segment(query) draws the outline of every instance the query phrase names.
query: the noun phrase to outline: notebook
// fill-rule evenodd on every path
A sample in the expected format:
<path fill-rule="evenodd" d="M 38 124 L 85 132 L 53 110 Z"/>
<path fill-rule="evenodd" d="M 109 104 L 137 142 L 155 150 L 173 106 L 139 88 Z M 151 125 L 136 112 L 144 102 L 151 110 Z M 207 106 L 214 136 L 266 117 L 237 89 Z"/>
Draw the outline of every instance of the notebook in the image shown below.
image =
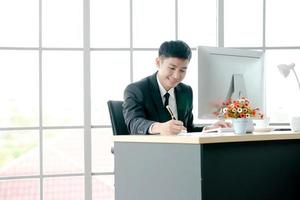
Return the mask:
<path fill-rule="evenodd" d="M 204 130 L 203 133 L 217 132 L 218 133 L 233 132 L 233 128 L 223 128 L 219 127 L 219 128 L 210 129 L 208 130 Z"/>

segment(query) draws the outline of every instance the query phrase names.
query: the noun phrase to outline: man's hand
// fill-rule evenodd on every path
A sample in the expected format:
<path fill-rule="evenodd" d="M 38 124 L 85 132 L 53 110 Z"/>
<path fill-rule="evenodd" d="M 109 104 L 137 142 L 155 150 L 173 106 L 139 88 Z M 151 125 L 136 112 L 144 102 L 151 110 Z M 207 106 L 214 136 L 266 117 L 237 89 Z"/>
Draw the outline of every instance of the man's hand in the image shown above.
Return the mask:
<path fill-rule="evenodd" d="M 152 132 L 155 133 L 160 133 L 160 135 L 175 135 L 179 133 L 183 130 L 187 130 L 186 129 L 183 125 L 183 122 L 182 122 L 178 120 L 169 120 L 169 121 L 162 123 L 155 123 L 152 128 Z"/>
<path fill-rule="evenodd" d="M 232 126 L 232 124 L 228 122 L 226 122 L 222 120 L 218 121 L 215 123 L 209 126 L 205 127 L 205 130 L 208 130 L 218 128 L 231 128 Z"/>

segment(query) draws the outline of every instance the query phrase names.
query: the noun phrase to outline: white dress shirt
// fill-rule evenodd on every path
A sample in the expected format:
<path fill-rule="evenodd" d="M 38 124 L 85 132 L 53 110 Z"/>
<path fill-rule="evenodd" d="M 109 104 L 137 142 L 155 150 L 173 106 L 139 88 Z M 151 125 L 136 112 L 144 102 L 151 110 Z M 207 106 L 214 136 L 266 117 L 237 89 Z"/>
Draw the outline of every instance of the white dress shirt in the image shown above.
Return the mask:
<path fill-rule="evenodd" d="M 159 77 L 156 77 L 157 79 L 158 84 L 159 88 L 162 101 L 162 102 L 164 106 L 165 99 L 164 95 L 168 92 L 170 94 L 169 101 L 169 106 L 171 109 L 176 119 L 178 119 L 178 116 L 177 107 L 175 95 L 174 88 L 172 88 L 168 91 L 166 91 L 160 82 L 158 78 Z"/>
<path fill-rule="evenodd" d="M 175 95 L 174 88 L 172 88 L 168 91 L 166 91 L 160 82 L 158 78 L 158 76 L 156 76 L 156 77 L 158 84 L 159 88 L 162 101 L 163 105 L 164 105 L 165 100 L 164 95 L 168 92 L 170 94 L 169 101 L 169 106 L 173 113 L 176 119 L 178 120 L 178 116 L 176 100 Z M 153 133 L 152 130 L 152 128 L 155 123 L 154 123 L 150 126 L 149 131 L 149 133 Z"/>

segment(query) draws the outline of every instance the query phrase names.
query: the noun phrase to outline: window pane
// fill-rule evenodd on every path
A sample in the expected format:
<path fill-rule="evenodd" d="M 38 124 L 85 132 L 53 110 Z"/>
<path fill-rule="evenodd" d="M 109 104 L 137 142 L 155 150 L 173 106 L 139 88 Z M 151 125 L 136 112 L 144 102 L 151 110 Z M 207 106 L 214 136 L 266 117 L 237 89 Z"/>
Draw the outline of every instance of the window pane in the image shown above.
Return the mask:
<path fill-rule="evenodd" d="M 43 0 L 42 6 L 43 6 L 42 13 L 43 33 L 42 31 L 43 45 L 45 47 L 83 47 L 83 0 Z"/>
<path fill-rule="evenodd" d="M 226 0 L 224 3 L 224 46 L 262 46 L 262 38 L 263 32 L 262 34 L 263 11 L 263 1 L 259 0 L 246 0 L 242 1 L 230 0 Z"/>
<path fill-rule="evenodd" d="M 0 176 L 11 176 L 32 175 L 37 175 L 39 172 L 39 136 L 37 131 L 27 131 L 1 131 L 0 136 Z"/>
<path fill-rule="evenodd" d="M 44 174 L 52 174 L 73 173 L 82 173 L 83 171 L 84 161 L 83 157 L 84 153 L 83 142 L 83 130 L 74 130 L 68 129 L 70 130 L 44 130 L 44 146 L 43 150 L 44 168 Z"/>
<path fill-rule="evenodd" d="M 48 126 L 69 125 L 83 125 L 83 63 L 82 52 L 52 51 L 44 52 L 43 59 L 43 119 L 44 125 Z"/>
<path fill-rule="evenodd" d="M 44 200 L 57 200 L 61 199 L 62 200 L 66 199 L 75 200 L 84 200 L 84 177 L 79 176 L 81 177 L 71 177 L 51 178 L 45 178 L 44 181 Z"/>
<path fill-rule="evenodd" d="M 112 0 L 108 1 L 100 0 L 91 0 L 91 47 L 129 47 L 129 35 L 130 31 L 129 18 L 129 8 L 130 8 L 128 0 Z"/>
<path fill-rule="evenodd" d="M 300 111 L 300 107 L 298 105 L 300 101 L 300 93 L 295 76 L 292 71 L 289 76 L 285 78 L 281 75 L 277 67 L 278 64 L 289 64 L 293 62 L 296 64 L 295 69 L 299 77 L 300 69 L 300 60 L 299 56 L 300 54 L 300 50 L 267 50 L 266 53 L 265 66 L 266 64 L 266 95 L 267 115 L 271 117 L 271 122 L 282 123 L 286 122 L 287 123 L 289 122 L 289 118 L 294 115 L 299 115 Z"/>
<path fill-rule="evenodd" d="M 40 195 L 39 188 L 39 179 L 28 179 L 24 180 L 10 180 L 0 181 L 0 199 L 3 200 L 29 200 L 39 200 Z"/>
<path fill-rule="evenodd" d="M 153 74 L 157 71 L 155 60 L 158 56 L 158 50 L 154 51 L 137 51 L 133 52 L 133 79 L 134 81 L 138 81 L 143 78 L 147 76 L 149 76 Z"/>
<path fill-rule="evenodd" d="M 300 28 L 297 24 L 300 17 L 299 9 L 300 1 L 296 0 L 288 0 L 282 1 L 276 0 L 278 1 L 266 1 L 266 6 L 267 10 L 266 15 L 266 42 L 267 46 L 300 46 L 300 40 L 299 36 L 300 32 Z"/>
<path fill-rule="evenodd" d="M 129 52 L 115 51 L 102 51 L 98 52 L 91 52 L 91 81 L 92 115 L 92 124 L 95 125 L 109 125 L 110 121 L 107 104 L 107 100 L 122 100 L 125 87 L 129 84 L 130 80 L 130 73 L 129 60 L 130 56 Z"/>
<path fill-rule="evenodd" d="M 174 0 L 150 0 L 152 1 L 146 0 L 133 0 L 133 43 L 134 47 L 152 47 L 157 48 L 162 42 L 167 40 L 171 40 L 175 38 L 175 7 Z"/>
<path fill-rule="evenodd" d="M 178 25 L 179 29 L 178 31 L 179 39 L 183 40 L 188 43 L 190 47 L 195 47 L 199 45 L 216 46 L 217 41 L 216 40 L 217 36 L 216 29 L 217 26 L 216 21 L 216 15 L 217 17 L 216 8 L 217 8 L 216 1 L 206 0 L 178 0 Z"/>
<path fill-rule="evenodd" d="M 93 188 L 92 189 L 92 199 L 99 200 L 114 200 L 114 176 L 106 175 L 104 176 L 93 176 L 92 179 Z"/>
<path fill-rule="evenodd" d="M 111 154 L 111 149 L 113 146 L 112 135 L 112 129 L 110 128 L 102 128 L 100 129 L 92 129 L 92 172 L 96 173 L 99 172 L 113 172 L 114 170 L 114 157 L 112 153 Z"/>
<path fill-rule="evenodd" d="M 38 74 L 38 53 L 34 51 L 8 51 L 2 50 L 0 53 L 0 89 L 1 93 L 0 104 L 0 127 L 34 126 L 38 126 L 38 110 L 39 106 L 38 99 L 38 82 L 39 79 Z"/>
<path fill-rule="evenodd" d="M 13 0 L 5 1 L 1 0 L 0 3 L 0 25 L 1 29 L 0 34 L 0 46 L 4 47 L 15 46 L 22 46 L 31 47 L 38 46 L 38 24 L 39 20 L 38 15 L 38 2 L 35 0 Z"/>

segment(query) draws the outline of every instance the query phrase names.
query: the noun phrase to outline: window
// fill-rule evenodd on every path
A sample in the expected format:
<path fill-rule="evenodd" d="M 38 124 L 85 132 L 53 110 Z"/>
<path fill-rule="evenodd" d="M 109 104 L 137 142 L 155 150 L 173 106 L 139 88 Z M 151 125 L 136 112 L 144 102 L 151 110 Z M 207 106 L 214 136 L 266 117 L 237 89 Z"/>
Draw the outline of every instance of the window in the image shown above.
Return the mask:
<path fill-rule="evenodd" d="M 37 126 L 39 119 L 38 111 L 39 89 L 38 85 L 39 81 L 38 72 L 38 53 L 35 51 L 28 51 L 20 50 L 16 51 L 8 50 L 0 50 L 0 89 L 2 96 L 0 99 L 0 127 L 22 127 Z"/>
<path fill-rule="evenodd" d="M 130 58 L 129 51 L 93 51 L 91 54 L 91 85 L 92 107 L 92 124 L 97 125 L 110 125 L 110 120 L 107 105 L 108 100 L 123 100 L 123 92 L 126 85 L 130 83 Z"/>
<path fill-rule="evenodd" d="M 270 118 L 272 123 L 288 123 L 290 116 L 300 112 L 297 106 L 289 107 L 296 104 L 300 99 L 294 74 L 285 79 L 281 76 L 277 68 L 277 64 L 288 64 L 293 62 L 297 64 L 299 52 L 299 41 L 298 34 L 300 30 L 296 24 L 296 20 L 299 14 L 295 10 L 299 5 L 298 1 L 291 0 L 289 1 L 265 1 L 265 7 L 263 7 L 264 1 L 254 0 L 256 1 L 243 1 L 239 2 L 230 0 L 224 2 L 224 39 L 225 46 L 231 47 L 256 49 L 265 51 L 266 99 L 266 113 Z M 266 17 L 264 22 L 264 13 Z"/>
<path fill-rule="evenodd" d="M 31 199 L 44 199 L 63 198 L 82 199 L 88 195 L 84 193 L 84 150 L 88 148 L 84 146 L 84 110 L 89 111 L 83 105 L 85 92 L 90 90 L 91 102 L 91 112 L 86 114 L 91 116 L 92 164 L 92 184 L 93 198 L 107 199 L 114 199 L 113 167 L 113 156 L 110 152 L 112 135 L 107 107 L 107 101 L 111 99 L 122 99 L 124 89 L 130 82 L 138 80 L 156 71 L 155 60 L 160 43 L 165 40 L 178 39 L 187 40 L 193 48 L 199 44 L 216 45 L 215 2 L 189 0 L 190 6 L 180 1 L 125 1 L 121 0 L 105 1 L 90 0 L 90 9 L 85 10 L 90 16 L 90 34 L 86 40 L 90 40 L 90 58 L 88 62 L 84 61 L 83 36 L 83 5 L 81 0 L 72 1 L 68 0 L 58 1 L 41 0 L 41 8 L 38 1 L 29 1 L 25 3 L 19 0 L 0 3 L 0 25 L 5 28 L 0 32 L 0 62 L 1 66 L 0 73 L 0 86 L 3 96 L 1 100 L 0 128 L 13 130 L 1 132 L 0 150 L 4 153 L 0 161 L 0 185 L 8 191 L 15 192 L 8 186 L 13 183 L 24 190 L 17 192 Z M 90 88 L 84 85 L 84 72 L 88 66 L 83 63 L 90 63 Z M 194 76 L 195 66 L 186 80 L 188 84 L 196 85 L 196 80 Z M 0 199 L 9 198 L 10 192 L 1 192 Z M 196 5 L 201 7 L 201 12 L 195 12 L 191 15 L 190 9 L 195 9 Z M 197 27 L 191 26 L 191 22 L 197 23 Z M 30 192 L 24 188 L 31 187 Z M 202 28 L 209 31 L 203 33 Z"/>
<path fill-rule="evenodd" d="M 112 0 L 108 1 L 98 0 L 91 0 L 91 47 L 100 48 L 129 48 L 130 44 L 130 9 L 129 0 Z"/>
<path fill-rule="evenodd" d="M 12 0 L 8 1 L 0 1 L 0 22 L 1 26 L 0 37 L 0 47 L 34 47 L 38 46 L 39 39 L 38 34 L 39 13 L 37 1 L 33 0 L 21 1 L 23 0 Z"/>
<path fill-rule="evenodd" d="M 83 74 L 82 76 L 83 68 L 83 63 L 82 52 L 74 51 L 45 51 L 43 54 L 42 72 L 43 100 L 43 123 L 47 126 L 51 126 L 70 125 L 68 126 L 77 125 L 83 125 Z"/>
<path fill-rule="evenodd" d="M 261 47 L 263 40 L 262 41 L 263 35 L 263 1 L 259 0 L 250 0 L 242 1 L 226 0 L 224 3 L 224 42 L 225 46 L 244 47 Z"/>
<path fill-rule="evenodd" d="M 32 1 L 12 0 L 0 2 L 0 89 L 1 93 L 0 104 L 0 186 L 0 199 L 12 198 L 12 192 L 29 199 L 47 199 L 60 198 L 79 199 L 88 198 L 90 194 L 84 193 L 85 181 L 85 163 L 91 167 L 92 197 L 96 199 L 112 200 L 114 196 L 114 167 L 113 156 L 110 152 L 112 134 L 107 106 L 107 100 L 122 100 L 125 87 L 130 83 L 156 72 L 155 59 L 161 41 L 179 39 L 184 40 L 192 47 L 193 56 L 184 82 L 192 86 L 194 93 L 194 101 L 197 102 L 197 63 L 196 46 L 201 45 L 216 46 L 218 41 L 217 18 L 217 1 L 203 0 L 149 0 L 90 0 L 90 9 L 84 7 L 85 0 L 50 0 Z M 229 0 L 224 2 L 224 45 L 230 47 L 265 50 L 266 74 L 267 113 L 273 123 L 288 123 L 290 114 L 300 111 L 288 105 L 296 105 L 300 99 L 294 75 L 284 79 L 277 70 L 277 64 L 294 62 L 299 75 L 299 29 L 296 22 L 299 17 L 296 9 L 299 3 L 295 0 L 279 1 L 264 1 L 254 0 L 241 2 Z M 84 11 L 90 17 L 90 21 L 84 21 Z M 88 27 L 90 34 L 84 37 L 84 28 Z M 92 146 L 85 146 L 84 141 L 89 138 Z M 91 158 L 91 163 L 85 162 L 84 155 Z M 92 122 L 84 121 L 84 116 L 89 116 Z M 84 127 L 89 127 L 90 135 L 84 132 Z M 91 96 L 91 104 L 83 104 Z M 86 150 L 91 150 L 91 155 L 85 153 Z M 194 114 L 198 106 L 194 103 Z M 83 48 L 85 44 L 89 44 L 89 48 Z"/>
<path fill-rule="evenodd" d="M 266 45 L 275 47 L 275 46 L 279 47 L 290 46 L 300 46 L 300 37 L 299 39 L 300 29 L 297 25 L 297 20 L 300 16 L 298 9 L 300 5 L 300 2 L 296 0 L 292 0 L 282 1 L 278 0 L 276 1 L 266 1 Z"/>
<path fill-rule="evenodd" d="M 289 122 L 290 117 L 299 114 L 300 110 L 299 106 L 295 106 L 298 104 L 300 98 L 300 94 L 299 90 L 295 76 L 291 73 L 286 79 L 279 73 L 277 66 L 279 64 L 289 64 L 292 62 L 296 63 L 300 63 L 299 55 L 300 53 L 300 49 L 287 49 L 285 50 L 267 50 L 265 58 L 266 74 L 266 94 L 267 114 L 270 116 L 273 123 L 285 123 Z M 299 69 L 298 72 L 299 75 Z"/>
<path fill-rule="evenodd" d="M 217 28 L 216 30 L 217 23 L 216 19 L 217 13 L 217 1 L 205 0 L 198 1 L 194 0 L 178 0 L 178 39 L 182 40 L 186 42 L 192 47 L 195 47 L 199 45 L 208 46 L 217 46 Z"/>
<path fill-rule="evenodd" d="M 43 0 L 42 3 L 42 43 L 44 47 L 83 47 L 83 12 L 83 7 L 82 0 Z"/>
<path fill-rule="evenodd" d="M 175 39 L 175 33 L 174 35 L 175 27 L 175 18 L 174 20 L 175 12 L 175 0 L 163 0 L 165 1 L 155 0 L 150 1 L 146 0 L 133 0 L 133 7 L 132 11 L 133 19 L 132 23 L 133 27 L 133 47 L 146 48 L 156 48 L 160 45 L 161 41 L 169 40 L 171 39 Z"/>

